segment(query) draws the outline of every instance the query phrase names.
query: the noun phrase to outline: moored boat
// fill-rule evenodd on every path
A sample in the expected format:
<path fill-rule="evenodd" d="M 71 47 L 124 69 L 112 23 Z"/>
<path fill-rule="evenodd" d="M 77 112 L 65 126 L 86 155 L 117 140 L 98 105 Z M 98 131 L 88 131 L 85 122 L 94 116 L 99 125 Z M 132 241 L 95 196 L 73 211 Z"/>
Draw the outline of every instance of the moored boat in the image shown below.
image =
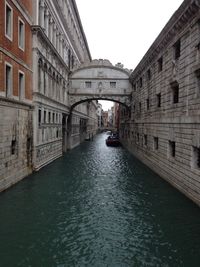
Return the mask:
<path fill-rule="evenodd" d="M 109 146 L 119 146 L 120 144 L 119 138 L 117 136 L 111 135 L 107 137 L 109 138 L 106 139 L 106 145 Z"/>

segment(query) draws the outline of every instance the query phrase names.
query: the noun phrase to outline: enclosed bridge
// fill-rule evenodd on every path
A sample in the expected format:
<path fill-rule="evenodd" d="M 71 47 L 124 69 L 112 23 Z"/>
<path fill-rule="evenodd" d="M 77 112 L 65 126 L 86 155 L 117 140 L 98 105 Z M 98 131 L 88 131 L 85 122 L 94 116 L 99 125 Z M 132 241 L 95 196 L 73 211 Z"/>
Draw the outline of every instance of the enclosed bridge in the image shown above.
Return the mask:
<path fill-rule="evenodd" d="M 131 85 L 129 81 L 130 70 L 126 69 L 119 63 L 114 66 L 107 60 L 98 59 L 100 60 L 94 60 L 81 66 L 70 75 L 69 81 L 69 95 L 71 107 L 72 108 L 81 103 L 86 101 L 95 100 L 108 100 L 122 104 L 128 107 L 130 106 L 131 94 Z"/>

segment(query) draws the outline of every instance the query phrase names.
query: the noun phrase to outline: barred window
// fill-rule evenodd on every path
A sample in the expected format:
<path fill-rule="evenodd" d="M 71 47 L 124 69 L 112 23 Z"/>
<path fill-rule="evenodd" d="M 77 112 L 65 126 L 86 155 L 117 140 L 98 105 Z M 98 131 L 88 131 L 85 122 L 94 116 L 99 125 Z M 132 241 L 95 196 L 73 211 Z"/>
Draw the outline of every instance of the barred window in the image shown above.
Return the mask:
<path fill-rule="evenodd" d="M 169 141 L 169 154 L 171 157 L 175 157 L 176 149 L 176 145 L 174 141 Z"/>
<path fill-rule="evenodd" d="M 179 84 L 176 82 L 175 82 L 171 84 L 172 92 L 172 103 L 178 103 L 179 101 Z"/>
<path fill-rule="evenodd" d="M 91 81 L 86 81 L 85 84 L 86 89 L 87 88 L 91 88 Z"/>
<path fill-rule="evenodd" d="M 150 80 L 151 80 L 151 71 L 152 70 L 148 69 L 147 74 L 147 79 Z"/>
<path fill-rule="evenodd" d="M 193 165 L 195 169 L 200 169 L 200 147 L 193 147 Z"/>
<path fill-rule="evenodd" d="M 161 93 L 159 93 L 156 95 L 157 101 L 157 107 L 161 107 Z"/>
<path fill-rule="evenodd" d="M 174 47 L 174 59 L 176 60 L 180 57 L 181 51 L 181 44 L 180 39 L 174 44 L 173 49 Z"/>
<path fill-rule="evenodd" d="M 116 88 L 116 82 L 110 82 L 110 88 Z"/>
<path fill-rule="evenodd" d="M 154 150 L 158 150 L 158 145 L 159 147 L 158 142 L 158 137 L 154 137 Z"/>
<path fill-rule="evenodd" d="M 161 72 L 163 69 L 163 59 L 161 56 L 158 60 L 158 72 Z"/>

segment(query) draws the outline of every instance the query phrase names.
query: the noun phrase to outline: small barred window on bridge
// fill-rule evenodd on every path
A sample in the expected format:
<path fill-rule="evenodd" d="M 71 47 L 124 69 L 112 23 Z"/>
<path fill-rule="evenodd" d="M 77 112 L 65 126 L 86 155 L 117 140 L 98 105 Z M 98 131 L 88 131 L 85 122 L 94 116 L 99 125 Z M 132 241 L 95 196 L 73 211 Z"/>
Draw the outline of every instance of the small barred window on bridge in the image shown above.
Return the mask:
<path fill-rule="evenodd" d="M 110 88 L 116 88 L 116 82 L 110 82 Z"/>
<path fill-rule="evenodd" d="M 87 88 L 91 88 L 91 81 L 86 81 L 85 84 L 86 89 Z"/>

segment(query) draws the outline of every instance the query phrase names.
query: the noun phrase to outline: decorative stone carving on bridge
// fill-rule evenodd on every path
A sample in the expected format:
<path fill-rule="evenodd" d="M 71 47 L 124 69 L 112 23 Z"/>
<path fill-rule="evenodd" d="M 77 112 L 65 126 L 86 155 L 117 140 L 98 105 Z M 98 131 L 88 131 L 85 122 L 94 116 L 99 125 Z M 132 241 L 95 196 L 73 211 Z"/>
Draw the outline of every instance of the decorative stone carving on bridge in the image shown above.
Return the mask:
<path fill-rule="evenodd" d="M 122 64 L 118 64 L 114 66 L 109 62 L 111 61 L 101 59 L 97 60 L 96 59 L 91 62 L 83 64 L 70 75 L 69 80 L 69 96 L 70 104 L 72 107 L 79 103 L 90 100 L 94 100 L 103 99 L 118 102 L 123 104 L 130 107 L 131 89 L 131 85 L 129 81 L 130 70 L 124 69 Z"/>

